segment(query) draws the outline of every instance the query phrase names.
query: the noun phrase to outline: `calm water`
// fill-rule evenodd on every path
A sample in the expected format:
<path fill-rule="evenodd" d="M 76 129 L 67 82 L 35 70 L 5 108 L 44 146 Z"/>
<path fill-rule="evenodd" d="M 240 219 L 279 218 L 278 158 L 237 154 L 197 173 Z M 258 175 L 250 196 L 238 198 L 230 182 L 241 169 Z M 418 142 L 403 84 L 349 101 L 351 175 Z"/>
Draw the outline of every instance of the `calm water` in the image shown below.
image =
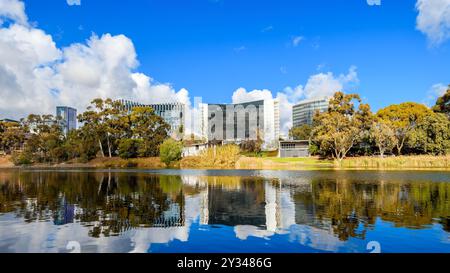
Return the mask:
<path fill-rule="evenodd" d="M 187 171 L 172 170 L 154 171 L 6 171 L 0 171 L 0 252 L 68 252 L 67 245 L 71 241 L 79 242 L 82 252 L 296 252 L 370 252 L 367 244 L 381 247 L 381 252 L 450 252 L 450 172 L 298 171 Z"/>

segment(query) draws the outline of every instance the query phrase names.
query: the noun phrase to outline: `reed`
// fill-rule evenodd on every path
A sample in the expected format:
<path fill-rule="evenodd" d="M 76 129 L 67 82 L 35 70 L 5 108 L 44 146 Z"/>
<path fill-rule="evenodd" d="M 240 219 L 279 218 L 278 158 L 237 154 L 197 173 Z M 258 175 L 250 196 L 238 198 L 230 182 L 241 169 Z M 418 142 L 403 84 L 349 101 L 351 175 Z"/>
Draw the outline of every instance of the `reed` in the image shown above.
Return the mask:
<path fill-rule="evenodd" d="M 202 152 L 199 156 L 187 157 L 182 159 L 180 163 L 180 168 L 234 168 L 240 156 L 240 150 L 238 146 L 234 145 L 225 145 L 223 146 L 209 148 Z"/>
<path fill-rule="evenodd" d="M 379 157 L 362 157 L 348 158 L 344 160 L 340 163 L 335 161 L 335 168 L 356 168 L 379 169 L 450 169 L 450 156 L 439 156 L 419 155 L 417 156 L 410 156 L 388 157 L 383 158 Z"/>

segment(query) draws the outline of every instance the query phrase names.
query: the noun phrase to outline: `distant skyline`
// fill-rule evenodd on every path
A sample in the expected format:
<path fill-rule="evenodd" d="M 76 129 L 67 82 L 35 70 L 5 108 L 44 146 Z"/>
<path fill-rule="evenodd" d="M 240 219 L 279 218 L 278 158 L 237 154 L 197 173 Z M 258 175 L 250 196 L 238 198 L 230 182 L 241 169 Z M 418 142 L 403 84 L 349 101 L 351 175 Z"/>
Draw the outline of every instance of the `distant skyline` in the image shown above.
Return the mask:
<path fill-rule="evenodd" d="M 93 97 L 123 98 L 153 103 L 175 99 L 187 103 L 193 102 L 193 97 L 202 97 L 204 102 L 213 103 L 241 102 L 256 99 L 278 97 L 281 102 L 283 132 L 291 126 L 291 106 L 302 99 L 330 95 L 336 91 L 357 92 L 375 111 L 390 104 L 411 101 L 433 104 L 437 96 L 445 91 L 450 81 L 448 65 L 450 61 L 450 0 L 393 0 L 371 1 L 366 0 L 264 1 L 210 0 L 166 1 L 146 0 L 129 2 L 98 0 L 42 0 L 38 1 L 0 0 L 0 118 L 20 118 L 31 112 L 39 113 L 54 112 L 57 104 L 77 107 L 80 113 Z"/>

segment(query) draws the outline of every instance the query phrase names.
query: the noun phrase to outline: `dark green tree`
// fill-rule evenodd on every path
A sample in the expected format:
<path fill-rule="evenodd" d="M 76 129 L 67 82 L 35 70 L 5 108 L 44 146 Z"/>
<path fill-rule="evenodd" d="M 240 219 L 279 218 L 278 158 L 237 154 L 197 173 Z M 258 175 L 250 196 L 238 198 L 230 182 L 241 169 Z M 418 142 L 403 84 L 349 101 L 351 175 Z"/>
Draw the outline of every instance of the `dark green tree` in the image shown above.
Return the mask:
<path fill-rule="evenodd" d="M 439 97 L 437 101 L 435 107 L 434 105 L 433 110 L 434 112 L 446 114 L 449 119 L 450 117 L 450 84 L 445 94 L 443 96 Z"/>
<path fill-rule="evenodd" d="M 297 127 L 293 127 L 289 132 L 289 135 L 292 139 L 297 140 L 309 140 L 311 137 L 312 130 L 312 126 L 307 124 L 302 125 Z"/>

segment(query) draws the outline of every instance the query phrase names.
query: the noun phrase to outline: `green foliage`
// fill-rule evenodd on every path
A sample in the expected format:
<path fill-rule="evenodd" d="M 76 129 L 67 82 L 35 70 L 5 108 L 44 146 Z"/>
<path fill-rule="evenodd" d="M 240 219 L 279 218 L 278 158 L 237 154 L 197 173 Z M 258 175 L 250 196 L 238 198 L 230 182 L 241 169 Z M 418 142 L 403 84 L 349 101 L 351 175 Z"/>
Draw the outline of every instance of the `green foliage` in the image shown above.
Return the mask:
<path fill-rule="evenodd" d="M 159 148 L 161 144 L 164 140 L 168 138 L 168 131 L 170 130 L 170 126 L 159 116 L 155 114 L 153 109 L 149 107 L 135 107 L 130 116 L 132 135 L 143 140 L 142 144 L 139 150 L 139 156 L 144 157 L 154 157 L 159 155 Z"/>
<path fill-rule="evenodd" d="M 433 111 L 440 113 L 446 114 L 449 119 L 450 117 L 450 84 L 445 94 L 439 98 L 438 99 L 435 106 L 433 107 Z"/>
<path fill-rule="evenodd" d="M 25 141 L 25 135 L 26 129 L 23 124 L 19 124 L 8 122 L 0 122 L 0 151 L 3 151 L 10 155 L 14 150 L 20 149 L 23 145 Z"/>
<path fill-rule="evenodd" d="M 298 127 L 293 127 L 289 132 L 289 136 L 295 140 L 308 140 L 311 138 L 312 130 L 312 126 L 307 124 L 306 124 L 303 125 Z"/>
<path fill-rule="evenodd" d="M 78 158 L 82 162 L 87 162 L 90 160 L 95 158 L 99 150 L 98 144 L 95 138 L 95 136 L 89 133 L 89 130 L 86 130 L 87 126 L 84 126 L 78 130 L 74 130 L 70 131 L 66 138 L 64 146 L 65 150 L 66 148 L 67 155 L 69 159 L 73 159 Z"/>
<path fill-rule="evenodd" d="M 110 157 L 117 155 L 128 157 L 153 157 L 159 155 L 159 145 L 167 138 L 170 127 L 161 117 L 155 114 L 154 110 L 150 107 L 134 107 L 131 112 L 127 111 L 120 102 L 116 102 L 109 99 L 105 100 L 99 99 L 95 99 L 87 111 L 80 115 L 79 120 L 85 123 L 81 129 L 85 136 L 90 136 L 95 139 L 96 144 L 102 156 L 106 154 Z M 121 139 L 138 139 L 139 145 L 130 145 L 133 143 L 128 143 L 130 148 L 134 149 L 138 146 L 138 151 L 131 151 L 128 155 L 124 150 L 124 145 L 120 150 L 119 144 L 126 145 L 126 143 L 122 143 Z"/>
<path fill-rule="evenodd" d="M 165 140 L 160 146 L 160 157 L 161 161 L 165 163 L 168 168 L 173 162 L 181 160 L 182 156 L 182 151 L 183 147 L 182 143 L 169 138 L 170 139 Z"/>
<path fill-rule="evenodd" d="M 67 160 L 67 154 L 63 146 L 65 138 L 61 128 L 58 123 L 58 121 L 53 115 L 35 115 L 31 114 L 24 122 L 26 128 L 30 128 L 30 133 L 24 145 L 24 153 L 30 156 L 34 163 L 58 163 Z"/>
<path fill-rule="evenodd" d="M 432 111 L 428 108 L 425 105 L 411 102 L 407 102 L 401 104 L 395 105 L 391 105 L 381 110 L 377 113 L 377 117 L 386 122 L 390 124 L 391 128 L 393 128 L 395 132 L 395 136 L 397 140 L 396 148 L 399 155 L 402 153 L 402 150 L 411 132 L 421 121 L 425 117 L 432 114 Z"/>
<path fill-rule="evenodd" d="M 241 143 L 240 146 L 241 151 L 245 153 L 250 153 L 257 154 L 261 153 L 262 148 L 262 144 L 263 144 L 262 140 L 246 140 Z"/>
<path fill-rule="evenodd" d="M 311 143 L 309 146 L 309 153 L 314 156 L 315 155 L 319 155 L 320 153 L 320 149 L 318 145 L 314 143 Z"/>
<path fill-rule="evenodd" d="M 25 165 L 29 165 L 33 163 L 32 155 L 30 153 L 24 152 L 17 152 L 17 151 L 12 153 L 12 161 L 14 165 L 19 166 Z"/>
<path fill-rule="evenodd" d="M 394 129 L 390 125 L 387 121 L 380 120 L 373 123 L 370 132 L 370 137 L 375 143 L 379 150 L 381 158 L 386 152 L 390 152 L 397 144 L 397 140 Z"/>
<path fill-rule="evenodd" d="M 119 142 L 119 147 L 118 145 L 119 152 L 119 156 L 124 159 L 135 158 L 139 157 L 139 151 L 141 146 L 143 142 L 141 139 L 121 139 Z"/>
<path fill-rule="evenodd" d="M 370 107 L 366 104 L 362 104 L 358 95 L 354 94 L 346 95 L 338 91 L 330 101 L 330 106 L 328 112 L 322 113 L 316 113 L 314 120 L 314 126 L 312 134 L 313 143 L 317 145 L 323 154 L 331 154 L 331 156 L 341 162 L 347 155 L 351 148 L 365 137 L 368 125 L 371 120 L 371 116 Z M 355 110 L 355 102 L 360 106 Z"/>
<path fill-rule="evenodd" d="M 450 150 L 450 122 L 446 115 L 439 113 L 435 113 L 427 116 L 422 119 L 422 120 L 410 134 L 409 139 L 409 145 L 414 148 L 419 150 L 420 153 L 432 154 L 437 155 L 442 155 L 447 154 Z"/>

